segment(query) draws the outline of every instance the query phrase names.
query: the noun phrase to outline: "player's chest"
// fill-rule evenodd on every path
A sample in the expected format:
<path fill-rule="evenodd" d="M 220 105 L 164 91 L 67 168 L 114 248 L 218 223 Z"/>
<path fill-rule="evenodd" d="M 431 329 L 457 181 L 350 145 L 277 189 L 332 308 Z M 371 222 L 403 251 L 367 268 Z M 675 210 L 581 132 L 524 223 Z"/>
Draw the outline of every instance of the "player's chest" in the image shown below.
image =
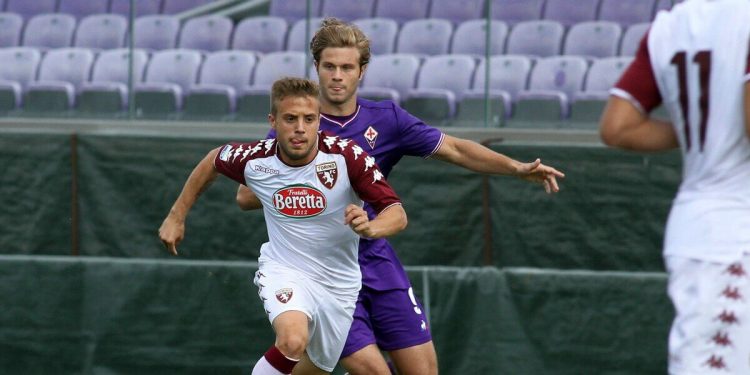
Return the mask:
<path fill-rule="evenodd" d="M 348 175 L 345 161 L 341 158 L 320 158 L 303 167 L 291 168 L 279 163 L 251 163 L 246 170 L 248 185 L 265 205 L 277 215 L 294 218 L 303 218 L 316 216 L 341 209 L 352 202 L 352 190 Z"/>

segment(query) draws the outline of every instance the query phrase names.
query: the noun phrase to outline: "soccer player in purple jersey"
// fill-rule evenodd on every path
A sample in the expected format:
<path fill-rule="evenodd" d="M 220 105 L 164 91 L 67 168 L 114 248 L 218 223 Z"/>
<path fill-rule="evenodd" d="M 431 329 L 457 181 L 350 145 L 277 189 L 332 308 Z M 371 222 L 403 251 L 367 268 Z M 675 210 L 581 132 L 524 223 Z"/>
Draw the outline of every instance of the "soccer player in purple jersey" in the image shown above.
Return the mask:
<path fill-rule="evenodd" d="M 311 49 L 321 88 L 321 130 L 356 141 L 376 160 L 382 172 L 387 176 L 395 164 L 404 156 L 433 157 L 483 174 L 512 175 L 543 186 L 547 193 L 560 191 L 556 179 L 565 175 L 537 160 L 530 163 L 522 163 L 495 152 L 475 142 L 450 136 L 422 122 L 391 101 L 374 102 L 357 97 L 357 87 L 365 72 L 370 58 L 369 40 L 356 26 L 331 18 L 325 20 L 311 41 Z M 379 349 L 387 351 L 400 374 L 413 375 L 432 375 L 438 372 L 436 355 L 422 305 L 415 297 L 405 271 L 391 246 L 386 240 L 361 238 L 359 249 L 359 262 L 362 274 L 362 288 L 359 295 L 353 321 L 340 362 L 351 375 L 384 375 L 392 373 Z M 237 203 L 244 209 L 256 209 L 261 207 L 260 203 L 246 187 L 240 186 L 237 195 Z M 373 214 L 372 209 L 366 205 L 369 215 Z"/>

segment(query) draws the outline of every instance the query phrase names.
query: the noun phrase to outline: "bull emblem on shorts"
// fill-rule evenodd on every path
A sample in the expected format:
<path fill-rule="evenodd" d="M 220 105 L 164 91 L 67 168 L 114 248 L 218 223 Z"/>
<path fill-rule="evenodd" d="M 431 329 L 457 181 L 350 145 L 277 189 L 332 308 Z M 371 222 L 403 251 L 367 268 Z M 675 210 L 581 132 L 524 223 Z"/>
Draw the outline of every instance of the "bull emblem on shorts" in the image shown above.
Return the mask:
<path fill-rule="evenodd" d="M 337 168 L 336 162 L 325 162 L 327 163 L 317 164 L 316 167 L 316 173 L 319 180 L 326 188 L 332 189 L 336 182 L 338 173 Z"/>
<path fill-rule="evenodd" d="M 275 295 L 278 301 L 285 304 L 286 303 L 290 301 L 293 295 L 293 290 L 290 288 L 283 288 L 276 291 Z"/>

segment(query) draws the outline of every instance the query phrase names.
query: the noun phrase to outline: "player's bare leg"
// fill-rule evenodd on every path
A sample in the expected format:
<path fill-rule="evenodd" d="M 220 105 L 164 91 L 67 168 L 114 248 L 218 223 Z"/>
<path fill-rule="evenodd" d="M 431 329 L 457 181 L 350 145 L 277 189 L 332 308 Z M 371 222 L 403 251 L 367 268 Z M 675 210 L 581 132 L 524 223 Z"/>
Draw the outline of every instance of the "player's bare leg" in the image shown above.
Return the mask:
<path fill-rule="evenodd" d="M 299 363 L 295 366 L 293 370 L 292 375 L 325 375 L 329 373 L 319 368 L 312 363 L 309 357 L 305 351 Z"/>
<path fill-rule="evenodd" d="M 432 341 L 422 344 L 398 350 L 390 351 L 389 354 L 400 375 L 438 375 L 437 359 L 435 349 Z"/>
<path fill-rule="evenodd" d="M 380 351 L 375 344 L 371 344 L 340 360 L 340 364 L 345 368 L 350 375 L 391 375 L 391 372 Z"/>

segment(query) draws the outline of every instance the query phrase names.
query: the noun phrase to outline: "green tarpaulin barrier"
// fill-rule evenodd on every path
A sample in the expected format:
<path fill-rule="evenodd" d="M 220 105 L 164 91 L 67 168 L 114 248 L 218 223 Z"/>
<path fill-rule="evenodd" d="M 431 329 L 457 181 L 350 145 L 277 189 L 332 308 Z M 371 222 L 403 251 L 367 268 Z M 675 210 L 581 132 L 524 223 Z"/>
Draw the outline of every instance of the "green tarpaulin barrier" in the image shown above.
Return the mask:
<path fill-rule="evenodd" d="M 38 254 L 59 255 L 71 253 L 71 234 L 72 229 L 71 206 L 71 144 L 69 135 L 16 133 L 2 132 L 0 138 L 0 218 L 0 253 L 9 254 Z"/>
<path fill-rule="evenodd" d="M 4 374 L 247 374 L 274 338 L 251 278 L 257 266 L 250 262 L 199 261 L 82 257 L 0 256 L 0 297 L 4 308 L 0 310 L 0 372 Z M 420 267 L 408 269 L 416 293 L 424 303 L 438 353 L 440 372 L 447 375 L 480 374 L 649 374 L 666 373 L 666 336 L 673 313 L 666 295 L 666 275 L 659 273 L 639 273 L 443 267 Z"/>

